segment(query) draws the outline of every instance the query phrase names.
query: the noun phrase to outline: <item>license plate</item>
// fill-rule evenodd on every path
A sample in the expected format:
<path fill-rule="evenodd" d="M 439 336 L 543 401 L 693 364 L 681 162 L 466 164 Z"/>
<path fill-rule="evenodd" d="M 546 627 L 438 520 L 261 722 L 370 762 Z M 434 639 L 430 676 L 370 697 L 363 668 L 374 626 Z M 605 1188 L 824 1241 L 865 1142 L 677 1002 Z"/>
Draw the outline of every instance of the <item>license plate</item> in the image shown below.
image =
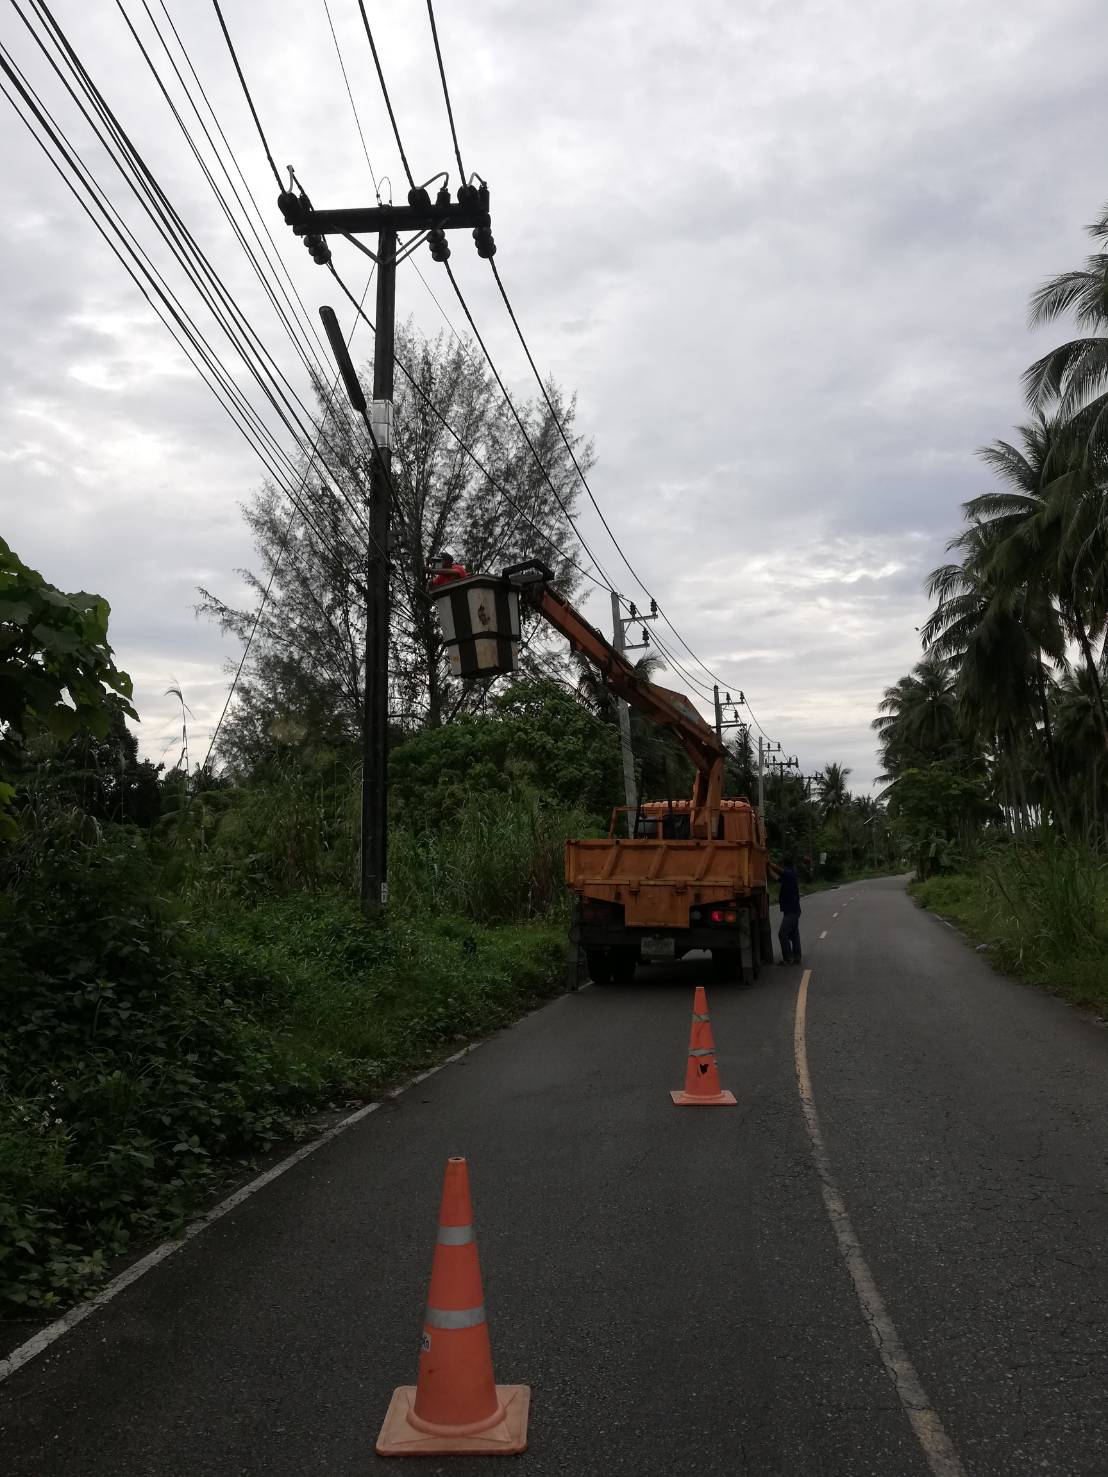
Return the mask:
<path fill-rule="evenodd" d="M 671 937 L 646 935 L 641 939 L 641 954 L 644 959 L 675 959 L 675 940 Z"/>

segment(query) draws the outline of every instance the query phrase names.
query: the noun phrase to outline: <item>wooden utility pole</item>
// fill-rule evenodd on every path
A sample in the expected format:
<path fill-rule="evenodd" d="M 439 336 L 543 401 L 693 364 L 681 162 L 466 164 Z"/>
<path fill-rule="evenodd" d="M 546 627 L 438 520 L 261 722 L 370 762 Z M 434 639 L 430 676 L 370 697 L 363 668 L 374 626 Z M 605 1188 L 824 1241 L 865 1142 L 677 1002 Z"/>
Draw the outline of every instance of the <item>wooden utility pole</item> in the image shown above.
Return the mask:
<path fill-rule="evenodd" d="M 380 205 L 346 210 L 315 210 L 303 190 L 283 192 L 277 201 L 282 215 L 319 265 L 329 265 L 331 257 L 326 235 L 378 232 L 376 256 L 377 278 L 372 406 L 368 406 L 332 309 L 322 308 L 321 315 L 352 406 L 365 422 L 373 448 L 370 479 L 362 745 L 360 892 L 362 907 L 367 916 L 378 916 L 388 901 L 387 858 L 388 712 L 389 690 L 389 550 L 392 476 L 396 264 L 427 238 L 432 259 L 444 263 L 450 254 L 445 232 L 450 229 L 471 228 L 479 256 L 493 256 L 488 187 L 462 183 L 454 204 L 445 183 L 432 202 L 425 185 L 411 188 L 407 206 Z M 417 236 L 398 250 L 399 230 L 413 230 Z"/>

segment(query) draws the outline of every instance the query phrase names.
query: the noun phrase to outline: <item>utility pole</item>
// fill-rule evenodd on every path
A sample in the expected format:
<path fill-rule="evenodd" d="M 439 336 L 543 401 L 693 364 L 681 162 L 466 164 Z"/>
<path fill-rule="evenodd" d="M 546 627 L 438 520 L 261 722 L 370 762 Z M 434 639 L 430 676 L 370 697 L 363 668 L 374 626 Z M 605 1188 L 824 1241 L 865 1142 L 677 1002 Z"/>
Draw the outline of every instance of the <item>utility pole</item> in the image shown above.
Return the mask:
<path fill-rule="evenodd" d="M 389 554 L 394 375 L 395 287 L 396 265 L 427 239 L 432 260 L 446 262 L 451 252 L 444 233 L 449 229 L 471 228 L 479 256 L 490 257 L 496 252 L 491 230 L 488 187 L 462 182 L 452 203 L 445 173 L 409 190 L 407 206 L 383 205 L 355 209 L 315 210 L 301 186 L 281 193 L 277 203 L 285 220 L 319 266 L 331 263 L 327 234 L 377 233 L 377 253 L 361 248 L 377 262 L 377 282 L 372 406 L 369 410 L 332 309 L 320 310 L 351 404 L 365 422 L 373 448 L 371 464 L 365 636 L 365 666 L 362 725 L 363 770 L 361 810 L 360 900 L 366 917 L 379 917 L 388 901 L 387 842 L 389 647 Z M 441 178 L 444 182 L 433 203 L 426 186 Z M 417 233 L 401 248 L 397 237 L 402 229 Z"/>
<path fill-rule="evenodd" d="M 759 765 L 758 778 L 759 800 L 759 810 L 764 824 L 765 818 L 765 792 L 764 783 L 765 763 L 767 756 L 781 751 L 782 745 L 778 742 L 773 742 L 766 740 L 759 734 Z"/>
<path fill-rule="evenodd" d="M 369 528 L 364 694 L 361 876 L 360 893 L 363 910 L 370 914 L 388 903 L 387 859 L 389 640 L 389 566 L 396 259 L 397 236 L 393 226 L 385 226 L 379 231 L 371 427 L 373 450 Z"/>
<path fill-rule="evenodd" d="M 633 837 L 637 804 L 630 726 L 629 706 L 625 700 L 616 698 L 620 731 L 628 836 Z M 641 630 L 642 642 L 628 646 L 626 639 L 626 627 L 631 624 L 656 619 L 657 615 L 656 601 L 651 600 L 651 613 L 647 616 L 639 615 L 633 602 L 629 607 L 630 614 L 625 618 L 621 613 L 621 598 L 614 589 L 611 594 L 613 633 L 613 646 L 622 655 L 629 651 L 643 649 L 649 646 L 649 635 L 644 623 Z"/>

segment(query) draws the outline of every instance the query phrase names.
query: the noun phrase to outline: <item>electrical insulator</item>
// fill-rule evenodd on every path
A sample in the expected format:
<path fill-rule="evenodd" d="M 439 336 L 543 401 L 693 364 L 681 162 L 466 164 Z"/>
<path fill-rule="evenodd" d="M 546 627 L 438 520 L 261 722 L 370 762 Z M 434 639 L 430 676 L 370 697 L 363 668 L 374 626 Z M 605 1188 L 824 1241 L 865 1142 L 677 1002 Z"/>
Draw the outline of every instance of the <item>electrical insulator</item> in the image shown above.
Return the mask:
<path fill-rule="evenodd" d="M 289 191 L 282 191 L 278 197 L 277 204 L 286 223 L 293 226 L 302 218 L 306 202 L 305 197 L 296 195 Z"/>
<path fill-rule="evenodd" d="M 428 241 L 430 253 L 432 260 L 439 263 L 446 262 L 450 255 L 450 248 L 448 244 L 445 230 L 439 226 L 430 230 L 428 234 Z"/>
<path fill-rule="evenodd" d="M 640 632 L 642 643 L 648 646 L 649 644 L 649 632 L 644 626 Z"/>
<path fill-rule="evenodd" d="M 629 606 L 629 617 L 632 621 L 637 618 L 638 613 L 637 612 L 636 604 L 632 601 Z"/>
<path fill-rule="evenodd" d="M 414 209 L 429 212 L 431 208 L 430 198 L 425 186 L 411 187 L 408 193 L 408 204 Z"/>
<path fill-rule="evenodd" d="M 724 698 L 724 703 L 728 705 L 732 703 L 732 699 L 730 693 L 726 691 Z"/>
<path fill-rule="evenodd" d="M 451 203 L 450 193 L 448 187 L 444 184 L 437 193 L 435 205 L 437 209 L 449 207 Z"/>
<path fill-rule="evenodd" d="M 331 261 L 331 253 L 324 237 L 318 234 L 304 235 L 303 240 L 312 258 L 317 264 L 326 265 Z"/>
<path fill-rule="evenodd" d="M 490 259 L 495 255 L 496 249 L 495 242 L 492 236 L 490 226 L 478 226 L 473 233 L 473 238 L 476 244 L 478 256 L 484 259 Z"/>
<path fill-rule="evenodd" d="M 650 612 L 652 617 L 656 617 L 658 613 L 656 600 L 652 598 L 650 604 Z"/>
<path fill-rule="evenodd" d="M 459 187 L 457 193 L 458 204 L 464 207 L 476 204 L 478 195 L 477 188 L 471 184 L 462 183 Z"/>

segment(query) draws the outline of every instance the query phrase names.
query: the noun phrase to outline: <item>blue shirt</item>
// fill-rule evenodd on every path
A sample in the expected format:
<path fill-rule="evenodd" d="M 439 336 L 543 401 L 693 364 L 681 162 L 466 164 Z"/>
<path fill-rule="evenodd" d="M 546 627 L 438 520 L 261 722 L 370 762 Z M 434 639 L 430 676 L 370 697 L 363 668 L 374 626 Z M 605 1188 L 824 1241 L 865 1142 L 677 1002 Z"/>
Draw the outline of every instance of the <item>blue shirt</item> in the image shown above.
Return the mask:
<path fill-rule="evenodd" d="M 795 914 L 799 915 L 801 911 L 799 881 L 797 871 L 792 867 L 786 867 L 781 870 L 779 881 L 780 886 L 779 895 L 779 904 L 782 914 Z"/>

